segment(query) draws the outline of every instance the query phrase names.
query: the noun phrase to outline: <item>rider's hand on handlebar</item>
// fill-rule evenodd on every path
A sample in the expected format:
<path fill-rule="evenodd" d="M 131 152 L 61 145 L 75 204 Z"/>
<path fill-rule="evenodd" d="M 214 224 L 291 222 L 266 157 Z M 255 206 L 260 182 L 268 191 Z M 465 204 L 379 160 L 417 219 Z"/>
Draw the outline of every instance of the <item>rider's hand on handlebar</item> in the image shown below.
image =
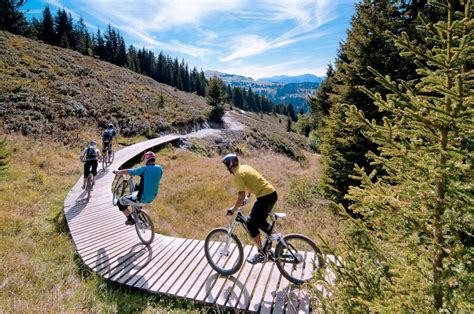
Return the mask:
<path fill-rule="evenodd" d="M 242 203 L 242 206 L 246 205 L 249 201 L 249 195 L 246 195 Z"/>
<path fill-rule="evenodd" d="M 229 216 L 229 215 L 233 215 L 234 211 L 234 208 L 230 207 L 232 208 L 228 208 L 227 211 L 226 215 Z"/>
<path fill-rule="evenodd" d="M 114 173 L 112 174 L 117 174 L 119 172 L 116 170 L 111 171 Z"/>

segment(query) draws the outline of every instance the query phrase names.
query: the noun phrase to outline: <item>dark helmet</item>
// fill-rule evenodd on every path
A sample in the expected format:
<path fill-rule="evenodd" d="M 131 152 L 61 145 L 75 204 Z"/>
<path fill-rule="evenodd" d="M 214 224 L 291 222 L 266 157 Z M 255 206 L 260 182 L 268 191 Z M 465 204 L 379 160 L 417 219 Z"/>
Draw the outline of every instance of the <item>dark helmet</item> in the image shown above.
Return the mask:
<path fill-rule="evenodd" d="M 111 123 L 108 123 L 107 126 L 107 128 L 112 128 L 115 126 Z"/>
<path fill-rule="evenodd" d="M 238 158 L 236 154 L 227 154 L 223 159 L 222 161 L 230 171 L 230 168 L 236 165 L 238 165 L 239 161 Z"/>

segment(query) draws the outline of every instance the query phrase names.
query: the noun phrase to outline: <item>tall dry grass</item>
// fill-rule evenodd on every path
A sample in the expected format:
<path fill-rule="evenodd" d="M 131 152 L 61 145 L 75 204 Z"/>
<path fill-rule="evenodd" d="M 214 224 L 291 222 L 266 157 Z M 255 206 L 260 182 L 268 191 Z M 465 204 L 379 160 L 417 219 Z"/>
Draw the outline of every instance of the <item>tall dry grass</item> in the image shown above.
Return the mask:
<path fill-rule="evenodd" d="M 199 239 L 203 239 L 212 228 L 229 225 L 229 218 L 225 216 L 225 209 L 233 205 L 237 193 L 232 176 L 222 164 L 220 156 L 208 157 L 180 149 L 168 149 L 161 150 L 158 154 L 158 163 L 163 166 L 164 172 L 158 197 L 151 206 L 152 214 L 159 232 L 168 235 Z M 317 241 L 319 233 L 328 237 L 336 243 L 336 231 L 340 221 L 315 192 L 319 177 L 319 156 L 308 153 L 306 161 L 302 164 L 282 155 L 267 151 L 257 151 L 241 158 L 242 163 L 249 164 L 263 174 L 275 187 L 279 195 L 279 200 L 273 212 L 285 212 L 289 215 L 279 225 L 279 230 L 285 233 L 298 232 L 306 234 Z M 254 195 L 250 205 L 245 206 L 247 215 L 255 199 Z M 248 240 L 248 236 L 243 236 L 242 240 Z"/>

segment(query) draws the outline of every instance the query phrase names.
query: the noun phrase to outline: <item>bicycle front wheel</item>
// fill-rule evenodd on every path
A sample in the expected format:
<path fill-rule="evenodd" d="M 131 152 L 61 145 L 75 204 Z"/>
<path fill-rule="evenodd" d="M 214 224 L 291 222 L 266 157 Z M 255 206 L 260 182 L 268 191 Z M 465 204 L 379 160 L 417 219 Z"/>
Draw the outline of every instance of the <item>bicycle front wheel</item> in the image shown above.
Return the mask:
<path fill-rule="evenodd" d="M 290 234 L 283 237 L 283 238 L 277 245 L 275 249 L 275 258 L 277 266 L 283 276 L 291 282 L 297 284 L 302 284 L 312 279 L 313 277 L 313 272 L 324 266 L 321 251 L 312 240 L 305 236 L 300 234 Z"/>
<path fill-rule="evenodd" d="M 147 245 L 151 244 L 153 242 L 155 234 L 154 231 L 154 227 L 153 222 L 151 218 L 145 211 L 141 210 L 139 210 L 136 215 L 135 226 L 136 231 L 138 236 L 142 242 L 143 243 Z"/>
<path fill-rule="evenodd" d="M 211 267 L 220 274 L 227 276 L 236 273 L 242 265 L 244 256 L 243 255 L 243 248 L 239 239 L 233 234 L 229 235 L 227 229 L 223 228 L 215 228 L 206 236 L 204 247 L 206 258 Z"/>
<path fill-rule="evenodd" d="M 128 182 L 123 175 L 118 177 L 117 181 L 115 183 L 113 191 L 113 205 L 116 206 L 119 199 L 126 194 L 130 194 L 129 184 Z"/>

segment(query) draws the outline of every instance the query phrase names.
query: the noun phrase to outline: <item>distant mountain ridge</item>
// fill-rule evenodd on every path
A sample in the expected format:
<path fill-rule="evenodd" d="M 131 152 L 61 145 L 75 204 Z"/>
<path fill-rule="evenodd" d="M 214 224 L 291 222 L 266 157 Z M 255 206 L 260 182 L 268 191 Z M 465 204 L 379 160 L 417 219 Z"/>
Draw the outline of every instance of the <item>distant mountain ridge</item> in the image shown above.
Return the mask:
<path fill-rule="evenodd" d="M 234 74 L 230 74 L 217 71 L 211 71 L 209 70 L 204 72 L 206 78 L 217 76 L 221 78 L 225 84 L 229 84 L 233 87 L 252 88 L 253 91 L 265 96 L 271 100 L 276 104 L 283 104 L 287 105 L 291 103 L 298 112 L 302 108 L 307 111 L 307 105 L 306 100 L 309 95 L 314 95 L 323 78 L 311 74 L 307 74 L 291 77 L 293 76 L 280 75 L 269 78 L 254 80 L 253 78 Z M 272 82 L 266 80 L 280 80 L 283 82 Z"/>
<path fill-rule="evenodd" d="M 323 77 L 319 77 L 315 75 L 306 73 L 302 75 L 294 76 L 283 75 L 279 75 L 257 79 L 257 81 L 261 82 L 286 83 L 303 83 L 307 82 L 316 83 L 321 83 L 324 79 Z"/>

